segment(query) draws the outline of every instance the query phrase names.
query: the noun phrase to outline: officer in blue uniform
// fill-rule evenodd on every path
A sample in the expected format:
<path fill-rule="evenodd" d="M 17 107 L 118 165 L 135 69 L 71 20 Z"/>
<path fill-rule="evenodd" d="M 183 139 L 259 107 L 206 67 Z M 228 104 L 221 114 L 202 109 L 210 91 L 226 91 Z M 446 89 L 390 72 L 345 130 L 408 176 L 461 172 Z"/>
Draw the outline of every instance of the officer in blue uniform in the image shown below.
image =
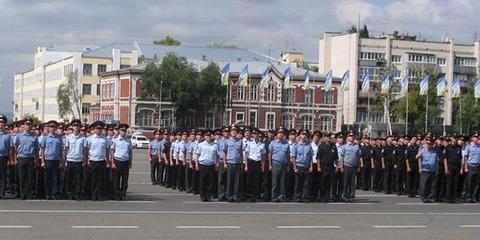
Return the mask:
<path fill-rule="evenodd" d="M 219 149 L 217 144 L 212 141 L 211 131 L 207 131 L 204 135 L 204 141 L 198 144 L 195 151 L 195 168 L 199 173 L 199 181 L 200 197 L 202 202 L 206 202 L 210 201 L 212 196 L 213 190 L 215 184 L 214 181 L 215 167 L 217 166 L 219 157 Z"/>
<path fill-rule="evenodd" d="M 310 180 L 310 175 L 309 175 L 312 171 L 313 166 L 312 159 L 313 152 L 309 138 L 309 134 L 308 130 L 304 129 L 299 131 L 300 136 L 300 140 L 294 145 L 290 154 L 292 162 L 295 175 L 295 185 L 294 189 L 295 195 L 295 200 L 299 202 L 309 201 Z"/>
<path fill-rule="evenodd" d="M 86 147 L 88 150 L 89 157 L 88 158 L 88 167 L 90 168 L 91 176 L 91 193 L 93 201 L 99 200 L 101 201 L 105 200 L 105 174 L 109 150 L 110 148 L 108 141 L 105 136 L 102 135 L 102 131 L 105 125 L 102 121 L 97 121 L 92 124 L 92 128 L 94 129 L 94 134 L 89 137 L 86 142 Z"/>
<path fill-rule="evenodd" d="M 6 131 L 7 118 L 3 115 L 0 115 L 0 199 L 5 199 L 6 186 L 7 174 L 7 165 L 11 164 L 13 155 L 13 139 L 10 134 L 10 133 Z"/>
<path fill-rule="evenodd" d="M 23 127 L 23 132 L 20 133 L 15 137 L 14 142 L 16 154 L 16 158 L 18 159 L 19 195 L 20 199 L 24 200 L 27 199 L 31 199 L 32 188 L 33 184 L 33 164 L 34 160 L 38 159 L 39 148 L 39 144 L 37 136 L 32 132 L 32 125 L 33 121 L 29 116 L 22 121 Z"/>
<path fill-rule="evenodd" d="M 433 203 L 432 194 L 432 187 L 434 180 L 435 176 L 438 171 L 439 157 L 438 152 L 434 148 L 434 141 L 428 137 L 426 138 L 427 144 L 425 148 L 425 146 L 420 150 L 416 157 L 419 161 L 420 183 L 419 189 L 420 193 L 421 200 L 425 203 Z"/>
<path fill-rule="evenodd" d="M 222 135 L 216 142 L 219 147 L 220 154 L 219 157 L 219 161 L 217 165 L 217 183 L 218 181 L 217 188 L 217 192 L 219 200 L 220 201 L 225 201 L 227 200 L 226 196 L 227 176 L 227 169 L 225 168 L 226 164 L 226 157 L 225 152 L 226 142 L 229 138 L 229 128 L 225 126 L 225 127 L 222 128 Z"/>
<path fill-rule="evenodd" d="M 290 147 L 289 143 L 285 138 L 286 130 L 281 126 L 277 131 L 277 139 L 271 142 L 268 147 L 269 151 L 269 168 L 272 173 L 272 200 L 277 202 L 286 201 L 286 178 L 288 165 L 290 161 Z"/>
<path fill-rule="evenodd" d="M 260 136 L 260 131 L 257 129 L 253 129 L 252 132 L 253 137 L 252 141 L 250 141 L 245 149 L 245 169 L 247 173 L 247 187 L 248 199 L 250 202 L 254 202 L 260 198 L 261 185 L 262 175 L 263 170 L 265 166 L 265 152 L 266 154 L 265 144 L 261 141 Z"/>
<path fill-rule="evenodd" d="M 133 147 L 130 138 L 126 136 L 126 132 L 130 126 L 126 124 L 119 124 L 119 137 L 112 139 L 111 152 L 111 164 L 113 171 L 113 185 L 115 197 L 116 200 L 123 200 L 126 198 L 126 194 L 128 186 L 129 171 L 132 165 L 132 149 Z"/>
<path fill-rule="evenodd" d="M 352 130 L 347 133 L 346 144 L 342 148 L 339 154 L 340 154 L 340 171 L 344 173 L 343 197 L 342 201 L 351 202 L 353 197 L 355 196 L 355 182 L 357 170 L 359 165 L 363 169 L 363 161 L 361 157 L 361 153 L 360 146 L 354 142 L 354 134 Z"/>
<path fill-rule="evenodd" d="M 70 124 L 73 131 L 71 134 L 66 137 L 64 149 L 65 150 L 66 168 L 66 191 L 67 195 L 70 200 L 81 200 L 82 196 L 82 187 L 84 175 L 84 167 L 87 163 L 87 155 L 85 146 L 86 138 L 80 134 L 81 121 L 77 119 L 73 119 Z"/>
<path fill-rule="evenodd" d="M 478 198 L 480 181 L 480 149 L 479 134 L 474 132 L 471 136 L 471 143 L 467 146 L 465 151 L 464 170 L 467 174 L 467 194 L 466 199 L 473 203 L 474 202 L 478 202 Z"/>
<path fill-rule="evenodd" d="M 154 129 L 153 133 L 154 135 L 154 139 L 149 143 L 148 150 L 148 158 L 150 162 L 150 176 L 152 185 L 156 185 L 161 183 L 163 179 L 161 178 L 160 173 L 160 166 L 161 154 L 163 150 L 163 145 L 161 141 L 161 135 L 160 131 Z"/>
<path fill-rule="evenodd" d="M 57 135 L 57 131 L 58 123 L 53 120 L 47 123 L 48 130 L 49 132 L 47 136 L 43 137 L 40 143 L 41 149 L 41 167 L 45 169 L 45 198 L 48 200 L 56 199 L 59 189 L 58 182 L 59 184 L 60 164 L 60 160 L 63 160 L 63 141 L 62 136 Z"/>
<path fill-rule="evenodd" d="M 225 151 L 226 160 L 224 166 L 227 172 L 227 181 L 226 198 L 231 202 L 240 202 L 240 176 L 241 166 L 243 162 L 243 141 L 239 134 L 239 130 L 236 125 L 232 125 L 230 131 L 230 139 L 226 140 L 225 147 L 224 151 Z"/>

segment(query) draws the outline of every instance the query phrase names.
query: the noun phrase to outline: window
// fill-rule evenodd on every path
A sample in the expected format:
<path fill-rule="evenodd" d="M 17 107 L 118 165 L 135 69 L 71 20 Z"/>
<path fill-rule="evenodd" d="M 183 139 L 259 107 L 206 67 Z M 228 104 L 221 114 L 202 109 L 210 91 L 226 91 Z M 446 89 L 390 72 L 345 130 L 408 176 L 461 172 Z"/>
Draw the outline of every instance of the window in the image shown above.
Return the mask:
<path fill-rule="evenodd" d="M 313 101 L 313 89 L 306 89 L 304 90 L 303 91 L 302 98 L 302 102 L 305 103 L 309 103 L 310 105 Z"/>
<path fill-rule="evenodd" d="M 324 116 L 320 117 L 320 131 L 326 132 L 330 132 L 332 129 L 332 117 L 330 116 Z"/>
<path fill-rule="evenodd" d="M 214 113 L 210 112 L 208 112 L 205 117 L 205 127 L 208 129 L 213 129 L 214 127 Z"/>
<path fill-rule="evenodd" d="M 286 128 L 287 129 L 292 129 L 294 127 L 294 123 L 293 116 L 292 114 L 283 114 L 282 117 L 282 127 Z"/>
<path fill-rule="evenodd" d="M 226 124 L 229 125 L 231 124 L 231 110 L 227 110 L 226 113 Z"/>
<path fill-rule="evenodd" d="M 35 110 L 39 110 L 39 102 L 35 102 Z"/>
<path fill-rule="evenodd" d="M 63 68 L 63 76 L 66 77 L 73 72 L 73 64 L 67 64 L 69 65 L 64 65 Z"/>
<path fill-rule="evenodd" d="M 454 63 L 457 67 L 458 66 L 475 67 L 476 65 L 476 59 L 474 58 L 466 58 L 456 57 Z"/>
<path fill-rule="evenodd" d="M 356 121 L 359 122 L 367 122 L 367 112 L 361 111 L 357 111 L 357 117 Z"/>
<path fill-rule="evenodd" d="M 250 117 L 249 125 L 255 127 L 257 126 L 257 113 L 256 111 L 252 111 L 251 109 L 249 116 L 250 114 L 249 118 Z"/>
<path fill-rule="evenodd" d="M 92 64 L 83 64 L 83 75 L 92 75 Z"/>
<path fill-rule="evenodd" d="M 409 62 L 430 63 L 436 63 L 436 60 L 435 55 L 427 54 L 410 53 L 409 55 L 408 53 L 408 60 Z"/>
<path fill-rule="evenodd" d="M 441 66 L 446 66 L 446 58 L 437 58 L 437 64 Z"/>
<path fill-rule="evenodd" d="M 160 125 L 163 127 L 170 127 L 172 125 L 173 121 L 173 112 L 170 110 L 164 110 L 161 112 L 160 121 Z"/>
<path fill-rule="evenodd" d="M 360 67 L 359 69 L 359 73 L 358 80 L 361 82 L 365 74 L 369 74 L 370 81 L 373 81 L 374 79 L 378 79 L 377 76 L 377 72 L 376 68 L 366 67 Z"/>
<path fill-rule="evenodd" d="M 131 66 L 129 65 L 120 65 L 120 69 L 130 68 L 129 67 Z"/>
<path fill-rule="evenodd" d="M 250 97 L 249 95 L 250 99 L 248 100 L 256 101 L 258 96 L 258 85 L 254 84 L 256 85 L 251 85 L 250 88 Z"/>
<path fill-rule="evenodd" d="M 97 84 L 96 87 L 96 95 L 99 96 L 100 94 L 100 84 Z"/>
<path fill-rule="evenodd" d="M 100 74 L 106 72 L 106 70 L 107 66 L 104 64 L 99 64 L 98 67 L 97 74 Z"/>
<path fill-rule="evenodd" d="M 392 63 L 401 63 L 401 55 L 392 55 L 391 60 Z"/>
<path fill-rule="evenodd" d="M 86 115 L 90 114 L 90 104 L 83 103 L 82 106 L 82 114 L 85 118 L 86 116 Z"/>
<path fill-rule="evenodd" d="M 424 62 L 427 63 L 436 63 L 436 59 L 434 55 L 424 55 Z"/>
<path fill-rule="evenodd" d="M 152 110 L 144 109 L 142 110 L 140 110 L 139 121 L 139 125 L 142 126 L 152 126 L 153 118 L 153 112 Z"/>
<path fill-rule="evenodd" d="M 82 91 L 83 95 L 91 95 L 91 84 L 83 84 L 83 86 Z"/>
<path fill-rule="evenodd" d="M 269 87 L 266 91 L 265 96 L 265 101 L 274 101 L 275 89 L 273 85 L 271 83 Z"/>
<path fill-rule="evenodd" d="M 365 60 L 376 60 L 384 58 L 385 54 L 383 53 L 367 52 L 361 52 L 360 55 L 360 59 Z"/>
<path fill-rule="evenodd" d="M 237 89 L 237 100 L 244 100 L 245 98 L 245 87 L 242 87 L 238 86 Z"/>
<path fill-rule="evenodd" d="M 325 104 L 332 104 L 333 102 L 332 96 L 332 92 L 330 91 L 322 91 L 322 103 Z"/>
<path fill-rule="evenodd" d="M 187 127 L 191 127 L 195 126 L 195 121 L 196 123 L 195 119 L 196 113 L 194 112 L 190 112 L 188 113 L 187 113 L 185 121 L 186 121 L 185 124 Z"/>
<path fill-rule="evenodd" d="M 244 113 L 242 112 L 237 112 L 236 115 L 236 122 L 243 122 L 244 120 Z"/>
<path fill-rule="evenodd" d="M 293 103 L 294 101 L 294 90 L 296 89 L 282 89 L 282 102 L 285 103 Z"/>
<path fill-rule="evenodd" d="M 275 113 L 266 113 L 266 129 L 272 130 L 270 129 L 275 129 Z"/>
<path fill-rule="evenodd" d="M 312 115 L 308 114 L 304 114 L 306 115 L 302 115 L 301 119 L 302 123 L 302 127 L 305 129 L 307 129 L 312 130 L 313 128 L 313 119 Z"/>
<path fill-rule="evenodd" d="M 434 120 L 434 124 L 437 125 L 443 125 L 444 119 L 441 117 L 436 117 Z"/>

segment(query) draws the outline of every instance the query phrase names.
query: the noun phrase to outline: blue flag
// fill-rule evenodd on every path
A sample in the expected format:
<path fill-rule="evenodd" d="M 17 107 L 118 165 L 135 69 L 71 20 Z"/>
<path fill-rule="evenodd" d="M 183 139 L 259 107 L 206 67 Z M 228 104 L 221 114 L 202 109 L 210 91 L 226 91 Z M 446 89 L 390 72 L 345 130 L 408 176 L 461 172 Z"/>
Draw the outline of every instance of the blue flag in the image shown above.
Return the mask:
<path fill-rule="evenodd" d="M 304 75 L 305 82 L 304 83 L 304 89 L 309 89 L 310 79 L 310 77 L 309 70 L 307 70 Z"/>
<path fill-rule="evenodd" d="M 428 94 L 429 80 L 429 75 L 427 74 L 425 74 L 423 79 L 420 83 L 420 95 L 426 95 Z"/>
<path fill-rule="evenodd" d="M 348 91 L 349 89 L 350 81 L 349 74 L 349 70 L 347 70 L 343 75 L 341 85 L 341 90 L 344 91 Z"/>
<path fill-rule="evenodd" d="M 437 96 L 444 96 L 447 88 L 447 84 L 446 77 L 445 75 L 443 76 L 438 80 L 436 88 L 437 88 Z"/>
<path fill-rule="evenodd" d="M 291 69 L 289 66 L 284 72 L 284 82 L 283 87 L 284 89 L 288 89 L 292 87 L 291 80 Z"/>
<path fill-rule="evenodd" d="M 269 64 L 265 70 L 262 75 L 262 79 L 260 84 L 262 88 L 266 89 L 269 88 L 269 81 L 270 71 L 271 69 Z"/>
<path fill-rule="evenodd" d="M 327 73 L 325 81 L 325 85 L 324 87 L 326 92 L 328 92 L 332 90 L 332 86 L 333 76 L 332 70 L 331 70 Z"/>
<path fill-rule="evenodd" d="M 405 74 L 405 75 L 402 81 L 401 88 L 401 92 L 400 92 L 402 97 L 407 95 L 408 94 L 409 84 L 409 78 L 408 74 Z"/>
<path fill-rule="evenodd" d="M 248 63 L 242 70 L 239 76 L 239 86 L 240 86 L 244 87 L 248 85 Z"/>
<path fill-rule="evenodd" d="M 474 90 L 474 96 L 477 100 L 478 99 L 480 98 L 480 79 L 478 79 L 475 81 Z"/>
<path fill-rule="evenodd" d="M 230 67 L 230 63 L 228 63 L 222 68 L 221 73 L 221 81 L 223 86 L 228 86 L 229 84 L 229 77 Z"/>
<path fill-rule="evenodd" d="M 366 72 L 363 77 L 362 82 L 361 92 L 365 94 L 367 94 L 369 92 L 370 88 L 370 74 L 367 72 Z"/>
<path fill-rule="evenodd" d="M 384 78 L 381 84 L 381 94 L 385 94 L 385 95 L 389 93 L 391 83 L 390 85 L 390 75 L 389 73 L 385 73 Z"/>
<path fill-rule="evenodd" d="M 452 93 L 451 98 L 459 98 L 460 96 L 461 91 L 460 78 L 458 77 L 457 76 L 452 84 L 452 88 L 451 91 Z"/>

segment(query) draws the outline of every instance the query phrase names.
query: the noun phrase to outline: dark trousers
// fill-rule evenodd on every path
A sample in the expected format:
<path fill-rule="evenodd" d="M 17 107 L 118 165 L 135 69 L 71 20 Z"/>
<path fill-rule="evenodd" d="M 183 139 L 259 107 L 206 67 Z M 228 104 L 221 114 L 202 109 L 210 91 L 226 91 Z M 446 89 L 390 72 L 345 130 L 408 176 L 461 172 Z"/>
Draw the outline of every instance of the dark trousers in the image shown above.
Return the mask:
<path fill-rule="evenodd" d="M 385 194 L 391 194 L 394 189 L 394 169 L 393 165 L 389 164 L 386 164 L 384 171 L 384 190 Z"/>
<path fill-rule="evenodd" d="M 320 186 L 321 182 L 321 172 L 318 172 L 317 169 L 317 164 L 313 162 L 312 171 L 313 172 L 309 173 L 310 179 L 310 186 L 309 195 L 312 200 L 319 199 Z"/>
<path fill-rule="evenodd" d="M 66 192 L 69 197 L 73 197 L 73 196 L 77 198 L 81 197 L 82 191 L 83 176 L 84 172 L 83 162 L 78 162 L 68 161 L 67 163 L 66 174 Z"/>
<path fill-rule="evenodd" d="M 432 195 L 434 199 L 434 200 L 439 201 L 442 199 L 445 199 L 446 181 L 446 177 L 444 173 L 445 170 L 442 168 L 443 169 L 439 169 L 438 174 L 435 176 L 432 188 Z"/>
<path fill-rule="evenodd" d="M 272 200 L 284 200 L 286 196 L 287 189 L 286 187 L 287 169 L 287 165 L 280 165 L 272 164 L 272 195 L 271 193 Z"/>
<path fill-rule="evenodd" d="M 240 194 L 240 178 L 241 164 L 230 164 L 229 162 L 227 170 L 227 181 L 226 198 L 231 201 L 234 200 L 236 201 L 239 200 Z"/>
<path fill-rule="evenodd" d="M 410 172 L 407 173 L 407 179 L 406 183 L 407 187 L 407 190 L 409 194 L 409 197 L 413 197 L 417 195 L 419 187 L 419 174 L 418 169 L 414 168 L 412 168 Z"/>
<path fill-rule="evenodd" d="M 432 187 L 435 176 L 435 172 L 428 172 L 422 171 L 420 174 L 420 185 L 419 187 L 421 199 L 424 201 L 427 200 L 432 200 Z"/>
<path fill-rule="evenodd" d="M 18 166 L 19 188 L 19 193 L 20 197 L 25 198 L 31 198 L 32 187 L 33 181 L 32 180 L 33 174 L 33 158 L 19 158 L 18 161 Z"/>
<path fill-rule="evenodd" d="M 344 185 L 344 173 L 343 173 L 339 171 L 335 171 L 334 176 L 334 181 L 332 185 L 332 196 L 334 199 L 334 201 L 339 201 L 343 193 Z"/>
<path fill-rule="evenodd" d="M 449 173 L 446 177 L 446 199 L 451 202 L 457 199 L 458 195 L 458 188 L 459 184 L 460 172 L 459 168 L 453 167 L 454 166 L 449 166 Z"/>
<path fill-rule="evenodd" d="M 171 161 L 169 166 L 167 166 L 167 184 L 166 182 L 167 187 L 173 187 L 171 188 L 176 189 L 176 166 L 173 166 L 171 165 L 172 161 Z"/>
<path fill-rule="evenodd" d="M 192 169 L 191 178 L 191 192 L 195 194 L 198 194 L 199 192 L 199 171 L 197 171 L 194 169 Z M 213 192 L 212 193 L 213 196 L 217 196 L 216 186 L 216 182 L 217 176 L 214 167 L 214 186 L 212 189 Z M 193 164 L 195 164 L 194 162 Z"/>
<path fill-rule="evenodd" d="M 372 174 L 371 163 L 366 163 L 362 169 L 361 167 L 361 186 L 362 190 L 367 191 L 369 191 L 371 188 L 372 181 L 371 180 Z"/>
<path fill-rule="evenodd" d="M 159 161 L 159 165 L 157 177 L 157 180 L 160 185 L 164 185 L 166 181 L 166 175 L 165 177 L 166 170 L 165 161 L 164 159 L 160 159 Z"/>
<path fill-rule="evenodd" d="M 468 165 L 468 172 L 467 179 L 468 183 L 467 194 L 467 198 L 469 198 L 473 200 L 477 200 L 479 188 L 480 180 L 480 167 L 476 167 Z"/>
<path fill-rule="evenodd" d="M 227 171 L 224 167 L 224 163 L 220 163 L 218 169 L 218 180 L 217 178 L 218 184 L 216 185 L 218 185 L 217 189 L 218 195 L 219 200 L 224 200 L 226 199 L 226 195 L 227 177 Z"/>
<path fill-rule="evenodd" d="M 45 185 L 45 195 L 48 197 L 55 196 L 58 192 L 58 188 L 59 178 L 58 180 L 59 174 L 59 167 L 60 161 L 58 160 L 45 160 L 45 179 L 44 177 Z"/>
<path fill-rule="evenodd" d="M 185 191 L 185 166 L 184 161 L 178 161 L 176 165 L 176 185 L 177 189 L 181 191 Z"/>
<path fill-rule="evenodd" d="M 406 175 L 406 171 L 404 167 L 398 167 L 397 165 L 396 174 L 395 172 L 396 177 L 395 180 L 395 184 L 396 190 L 398 195 L 400 195 L 404 192 L 405 188 L 404 190 Z"/>
<path fill-rule="evenodd" d="M 7 167 L 7 192 L 13 194 L 17 194 L 19 197 L 18 186 L 18 167 L 13 165 L 11 165 Z"/>
<path fill-rule="evenodd" d="M 91 185 L 92 179 L 92 173 L 91 166 L 86 166 L 88 167 L 84 167 L 83 182 L 83 187 L 82 185 L 83 193 L 83 197 L 88 199 L 92 197 L 92 189 Z"/>
<path fill-rule="evenodd" d="M 263 201 L 269 201 L 271 200 L 272 176 L 271 172 L 269 169 L 269 164 L 270 163 L 266 162 L 264 167 L 265 169 L 264 173 L 262 175 L 262 192 L 261 196 Z"/>
<path fill-rule="evenodd" d="M 294 198 L 295 182 L 295 174 L 294 170 L 293 165 L 292 163 L 289 163 L 289 167 L 287 167 L 286 178 L 286 194 L 285 196 L 287 200 L 290 200 Z"/>
<path fill-rule="evenodd" d="M 343 193 L 343 197 L 348 200 L 350 200 L 354 197 L 355 193 L 355 188 L 356 190 L 355 184 L 357 169 L 357 167 L 344 166 L 344 178 Z"/>
<path fill-rule="evenodd" d="M 379 192 L 383 190 L 383 170 L 381 166 L 381 163 L 380 165 L 376 164 L 374 169 L 372 169 L 373 187 L 374 192 Z"/>
<path fill-rule="evenodd" d="M 161 182 L 160 169 L 160 162 L 158 158 L 158 155 L 151 155 L 150 168 L 150 175 L 151 183 L 154 184 L 158 184 Z"/>
<path fill-rule="evenodd" d="M 192 193 L 192 175 L 194 171 L 194 169 L 190 166 L 194 166 L 192 165 L 191 165 L 190 161 L 186 161 L 185 166 L 185 174 L 184 172 L 185 180 L 185 190 L 190 193 L 191 191 Z"/>
<path fill-rule="evenodd" d="M 298 200 L 305 200 L 309 198 L 310 179 L 308 171 L 308 168 L 300 166 L 297 166 L 298 173 L 295 173 L 295 186 L 294 190 L 295 194 L 295 199 Z"/>
<path fill-rule="evenodd" d="M 258 161 L 248 160 L 247 179 L 247 187 L 248 197 L 253 199 L 257 199 L 260 197 L 261 185 L 262 176 L 261 161 Z"/>
<path fill-rule="evenodd" d="M 0 157 L 0 196 L 3 197 L 5 196 L 6 189 L 7 175 L 7 168 L 8 156 L 4 157 Z"/>
<path fill-rule="evenodd" d="M 112 199 L 114 198 L 115 191 L 114 188 L 114 184 L 113 169 L 109 166 L 105 168 L 104 175 L 104 194 L 105 198 Z"/>
<path fill-rule="evenodd" d="M 130 167 L 130 162 L 128 161 L 119 161 L 115 160 L 116 169 L 113 170 L 113 185 L 115 197 L 122 197 L 120 198 L 126 197 L 126 194 L 128 186 L 129 171 Z"/>
<path fill-rule="evenodd" d="M 214 186 L 214 182 L 215 166 L 213 165 L 201 165 L 200 163 L 199 168 L 199 177 L 200 193 L 200 197 L 202 201 L 209 200 L 212 196 Z"/>
<path fill-rule="evenodd" d="M 104 161 L 91 161 L 91 167 L 90 165 L 91 173 L 91 192 L 92 198 L 101 200 L 104 199 L 105 195 L 105 182 L 106 162 Z"/>
<path fill-rule="evenodd" d="M 40 164 L 36 161 L 34 161 L 33 170 L 32 183 L 32 190 L 35 194 L 36 197 L 43 197 L 45 194 L 45 169 L 40 167 Z"/>
<path fill-rule="evenodd" d="M 332 190 L 334 189 L 333 185 L 336 181 L 335 176 L 335 170 L 333 169 L 322 169 L 321 174 L 320 172 L 321 178 L 321 183 L 319 193 L 319 197 L 318 197 L 320 201 L 328 201 L 332 200 L 333 195 L 332 194 Z M 336 190 L 335 192 L 333 194 L 336 194 Z"/>
<path fill-rule="evenodd" d="M 240 182 L 239 195 L 241 200 L 246 200 L 247 198 L 248 187 L 247 184 L 247 174 L 244 169 L 244 164 L 242 163 L 240 167 L 240 172 L 239 176 L 240 178 Z"/>

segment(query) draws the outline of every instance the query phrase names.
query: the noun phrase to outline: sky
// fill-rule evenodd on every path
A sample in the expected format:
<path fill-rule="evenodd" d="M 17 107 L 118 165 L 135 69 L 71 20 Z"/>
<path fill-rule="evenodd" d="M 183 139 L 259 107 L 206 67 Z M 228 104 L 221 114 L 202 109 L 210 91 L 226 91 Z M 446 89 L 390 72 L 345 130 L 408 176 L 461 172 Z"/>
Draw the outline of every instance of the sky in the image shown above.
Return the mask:
<path fill-rule="evenodd" d="M 182 41 L 182 45 L 203 46 L 213 43 L 226 43 L 260 51 L 277 58 L 282 51 L 293 50 L 304 52 L 307 61 L 318 62 L 318 42 L 324 32 L 343 32 L 352 24 L 367 24 L 372 36 L 398 31 L 430 40 L 441 40 L 445 35 L 462 43 L 472 43 L 476 30 L 480 30 L 480 18 L 476 15 L 480 10 L 480 1 L 476 0 L 327 0 L 199 0 L 194 1 L 178 0 L 136 0 L 78 0 L 45 1 L 37 0 L 0 0 L 0 86 L 0 113 L 12 114 L 13 78 L 15 72 L 23 72 L 33 68 L 34 61 L 33 57 L 36 47 L 60 44 L 91 44 L 102 46 L 117 42 L 128 43 L 135 41 L 142 43 L 148 43 L 169 35 Z"/>

